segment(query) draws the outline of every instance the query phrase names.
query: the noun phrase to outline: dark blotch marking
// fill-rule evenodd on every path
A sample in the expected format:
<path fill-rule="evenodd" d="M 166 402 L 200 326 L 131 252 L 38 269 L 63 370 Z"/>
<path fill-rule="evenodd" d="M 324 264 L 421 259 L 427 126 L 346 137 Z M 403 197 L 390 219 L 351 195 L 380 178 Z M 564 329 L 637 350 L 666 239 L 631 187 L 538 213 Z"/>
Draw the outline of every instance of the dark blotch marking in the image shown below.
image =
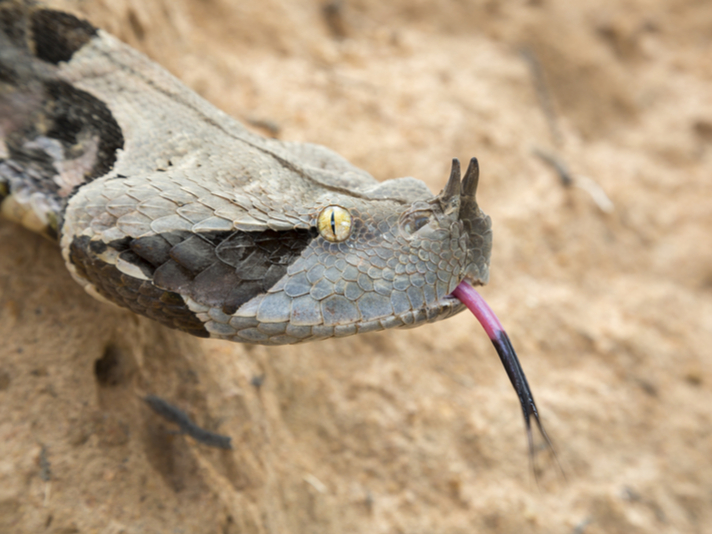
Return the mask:
<path fill-rule="evenodd" d="M 187 414 L 179 408 L 154 395 L 150 395 L 143 398 L 146 403 L 154 412 L 168 421 L 178 426 L 181 432 L 192 437 L 197 441 L 206 445 L 213 447 L 230 450 L 232 449 L 230 437 L 211 432 L 202 428 L 193 422 Z"/>
<path fill-rule="evenodd" d="M 4 106 L 20 115 L 10 115 L 13 125 L 4 139 L 9 155 L 6 161 L 0 161 L 0 183 L 6 177 L 15 177 L 28 184 L 32 184 L 33 189 L 55 199 L 59 206 L 64 206 L 70 197 L 60 193 L 60 187 L 57 181 L 57 163 L 66 163 L 80 158 L 90 149 L 97 149 L 93 160 L 87 162 L 83 170 L 85 181 L 90 181 L 109 172 L 115 163 L 117 152 L 124 144 L 123 134 L 118 124 L 105 104 L 87 92 L 78 89 L 63 81 L 49 81 L 40 85 L 34 98 L 40 103 L 37 108 L 19 110 L 14 107 L 13 98 L 6 99 L 0 87 L 0 113 Z M 57 155 L 36 145 L 27 145 L 42 136 L 56 140 L 61 151 L 61 159 L 57 161 Z M 19 93 L 24 89 L 21 82 L 14 92 Z"/>
<path fill-rule="evenodd" d="M 106 104 L 93 95 L 57 78 L 47 65 L 71 60 L 72 56 L 96 35 L 97 30 L 90 24 L 71 15 L 39 7 L 32 2 L 0 1 L 0 96 L 0 113 L 4 120 L 4 141 L 9 156 L 0 161 L 0 184 L 20 183 L 55 200 L 57 228 L 61 225 L 61 214 L 68 198 L 66 190 L 60 192 L 60 184 L 57 178 L 58 164 L 75 164 L 87 182 L 107 173 L 113 168 L 118 150 L 125 145 L 122 131 Z M 82 156 L 95 151 L 95 157 L 81 160 L 81 169 L 76 165 Z M 37 141 L 44 137 L 56 141 L 56 145 L 48 148 L 47 140 Z M 0 196 L 14 193 L 0 187 Z"/>
<path fill-rule="evenodd" d="M 201 304 L 222 309 L 228 315 L 232 314 L 243 304 L 258 295 L 265 293 L 286 274 L 288 267 L 318 234 L 315 229 L 296 229 L 287 231 L 239 232 L 211 232 L 199 235 L 182 231 L 134 239 L 129 237 L 106 244 L 98 241 L 91 241 L 85 236 L 75 238 L 70 247 L 70 260 L 77 268 L 80 275 L 90 281 L 104 297 L 135 312 L 149 317 L 171 327 L 181 329 L 202 337 L 209 337 L 201 321 L 186 306 L 181 295 L 186 295 Z M 108 249 L 117 250 L 121 259 L 138 267 L 149 280 L 142 280 L 125 274 L 97 257 Z"/>
<path fill-rule="evenodd" d="M 25 48 L 27 44 L 27 31 L 25 13 L 25 7 L 8 1 L 6 2 L 0 2 L 0 32 L 4 34 L 9 40 L 11 44 L 17 47 Z"/>
<path fill-rule="evenodd" d="M 55 65 L 63 61 L 70 61 L 74 53 L 83 47 L 97 33 L 97 29 L 89 23 L 70 14 L 46 9 L 41 9 L 32 13 L 30 23 L 35 45 L 35 53 L 38 59 L 51 63 Z"/>
<path fill-rule="evenodd" d="M 151 281 L 140 280 L 124 274 L 113 265 L 104 262 L 96 257 L 96 251 L 107 248 L 105 244 L 90 241 L 88 235 L 75 238 L 70 246 L 70 260 L 80 275 L 92 283 L 100 294 L 111 301 L 136 313 L 146 316 L 172 328 L 183 330 L 200 337 L 210 337 L 202 322 L 185 305 L 179 294 L 156 287 Z M 116 246 L 128 247 L 128 239 L 115 243 Z"/>
<path fill-rule="evenodd" d="M 124 142 L 122 131 L 106 104 L 90 94 L 62 81 L 54 81 L 46 83 L 45 88 L 48 100 L 45 106 L 46 117 L 50 125 L 45 135 L 58 140 L 64 145 L 66 159 L 74 159 L 84 154 L 86 143 L 94 137 L 98 137 L 98 152 L 93 167 L 84 175 L 88 181 L 108 173 L 115 163 L 117 150 L 123 148 Z"/>
<path fill-rule="evenodd" d="M 318 234 L 315 229 L 297 229 L 289 231 L 233 232 L 214 232 L 198 235 L 187 232 L 177 232 L 142 238 L 134 239 L 128 247 L 141 259 L 136 263 L 146 274 L 151 268 L 154 282 L 157 287 L 190 296 L 195 301 L 208 306 L 221 308 L 226 314 L 232 314 L 243 304 L 259 294 L 263 294 L 285 275 L 288 267 Z"/>

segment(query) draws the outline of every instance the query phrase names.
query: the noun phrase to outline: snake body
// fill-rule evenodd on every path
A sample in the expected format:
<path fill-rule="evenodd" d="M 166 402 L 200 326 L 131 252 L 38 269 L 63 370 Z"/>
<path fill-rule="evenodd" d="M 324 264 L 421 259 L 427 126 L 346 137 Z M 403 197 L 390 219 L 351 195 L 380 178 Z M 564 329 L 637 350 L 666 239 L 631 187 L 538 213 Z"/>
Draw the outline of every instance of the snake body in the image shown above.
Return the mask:
<path fill-rule="evenodd" d="M 473 159 L 462 180 L 457 163 L 444 190 L 435 197 L 423 182 L 409 177 L 380 182 L 326 147 L 262 138 L 211 105 L 145 56 L 82 19 L 23 0 L 0 0 L 0 199 L 4 216 L 57 240 L 72 277 L 92 295 L 194 335 L 261 344 L 286 344 L 399 327 L 411 327 L 449 317 L 465 308 L 451 293 L 463 279 L 476 286 L 488 281 L 492 224 L 476 203 L 478 168 Z"/>

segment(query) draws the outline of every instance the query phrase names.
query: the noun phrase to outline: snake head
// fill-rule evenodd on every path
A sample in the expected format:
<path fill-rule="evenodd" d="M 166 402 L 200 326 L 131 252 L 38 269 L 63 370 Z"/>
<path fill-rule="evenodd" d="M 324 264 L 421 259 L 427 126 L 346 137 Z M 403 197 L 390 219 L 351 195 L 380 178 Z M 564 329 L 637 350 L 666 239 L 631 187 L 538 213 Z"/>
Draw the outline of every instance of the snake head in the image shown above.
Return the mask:
<path fill-rule="evenodd" d="M 313 198 L 309 227 L 318 229 L 318 235 L 304 233 L 304 248 L 286 263 L 278 281 L 234 311 L 228 325 L 237 331 L 235 335 L 226 330 L 226 338 L 271 344 L 296 342 L 327 337 L 336 337 L 397 327 L 410 328 L 424 323 L 444 319 L 464 309 L 463 304 L 451 294 L 464 279 L 474 286 L 487 283 L 491 245 L 491 221 L 478 207 L 475 198 L 478 175 L 477 161 L 473 159 L 462 180 L 458 161 L 454 160 L 450 179 L 441 193 L 433 197 L 423 182 L 410 178 L 400 178 L 370 185 L 354 192 L 332 187 L 321 188 Z"/>
<path fill-rule="evenodd" d="M 11 73 L 0 91 L 0 153 L 0 194 L 3 213 L 37 231 L 48 228 L 57 234 L 70 273 L 90 294 L 194 335 L 254 343 L 285 344 L 400 327 L 407 328 L 445 318 L 465 308 L 452 293 L 464 280 L 476 286 L 487 282 L 491 242 L 490 220 L 476 206 L 477 164 L 473 159 L 462 180 L 457 159 L 445 189 L 435 197 L 424 183 L 411 177 L 380 182 L 323 146 L 260 138 L 203 100 L 151 62 L 117 40 L 74 16 L 34 6 L 34 2 L 0 2 L 0 73 Z M 28 5 L 19 10 L 5 6 Z"/>
<path fill-rule="evenodd" d="M 475 197 L 478 179 L 477 159 L 472 159 L 462 180 L 459 162 L 455 158 L 447 185 L 439 195 L 433 197 L 423 182 L 410 178 L 388 180 L 364 191 L 362 196 L 344 196 L 328 191 L 321 200 L 320 217 L 328 232 L 310 243 L 308 250 L 289 269 L 284 291 L 288 296 L 297 297 L 306 292 L 321 303 L 319 318 L 329 325 L 334 325 L 334 335 L 363 332 L 396 326 L 407 327 L 443 319 L 462 310 L 463 306 L 451 294 L 464 279 L 473 285 L 484 285 L 488 280 L 492 236 L 490 219 L 479 209 Z M 335 240 L 332 236 L 337 208 L 349 212 L 350 229 L 343 241 Z M 283 309 L 287 304 L 285 299 L 269 295 L 260 304 L 260 309 Z M 292 312 L 302 304 L 293 301 Z"/>

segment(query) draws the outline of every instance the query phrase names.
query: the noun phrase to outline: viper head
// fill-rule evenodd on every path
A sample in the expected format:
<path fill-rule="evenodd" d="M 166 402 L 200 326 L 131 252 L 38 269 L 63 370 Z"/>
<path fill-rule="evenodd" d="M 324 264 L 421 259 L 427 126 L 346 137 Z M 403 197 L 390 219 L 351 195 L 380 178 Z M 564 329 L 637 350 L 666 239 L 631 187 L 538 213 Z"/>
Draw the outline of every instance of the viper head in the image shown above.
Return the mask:
<path fill-rule="evenodd" d="M 447 185 L 437 196 L 433 196 L 422 182 L 409 178 L 390 180 L 354 195 L 328 189 L 316 198 L 311 224 L 319 233 L 288 268 L 285 277 L 270 290 L 262 302 L 256 303 L 258 320 L 265 321 L 285 318 L 284 305 L 290 305 L 289 321 L 294 326 L 314 321 L 312 333 L 323 331 L 329 335 L 345 335 L 397 326 L 408 327 L 445 318 L 463 309 L 461 303 L 450 295 L 463 279 L 474 285 L 486 284 L 488 280 L 491 245 L 491 221 L 479 208 L 475 198 L 479 172 L 476 159 L 472 159 L 462 180 L 459 162 L 455 158 Z"/>

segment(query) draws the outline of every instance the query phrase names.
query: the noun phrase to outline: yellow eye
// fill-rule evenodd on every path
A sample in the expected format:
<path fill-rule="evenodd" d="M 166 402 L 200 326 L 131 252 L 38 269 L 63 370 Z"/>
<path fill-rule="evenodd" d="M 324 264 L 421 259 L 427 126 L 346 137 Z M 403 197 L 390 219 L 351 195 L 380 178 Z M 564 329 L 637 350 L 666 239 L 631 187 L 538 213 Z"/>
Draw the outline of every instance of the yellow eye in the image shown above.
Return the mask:
<path fill-rule="evenodd" d="M 351 233 L 352 225 L 352 218 L 349 212 L 345 209 L 338 206 L 328 206 L 322 210 L 318 217 L 317 225 L 320 235 L 330 242 L 341 242 L 347 239 Z"/>

